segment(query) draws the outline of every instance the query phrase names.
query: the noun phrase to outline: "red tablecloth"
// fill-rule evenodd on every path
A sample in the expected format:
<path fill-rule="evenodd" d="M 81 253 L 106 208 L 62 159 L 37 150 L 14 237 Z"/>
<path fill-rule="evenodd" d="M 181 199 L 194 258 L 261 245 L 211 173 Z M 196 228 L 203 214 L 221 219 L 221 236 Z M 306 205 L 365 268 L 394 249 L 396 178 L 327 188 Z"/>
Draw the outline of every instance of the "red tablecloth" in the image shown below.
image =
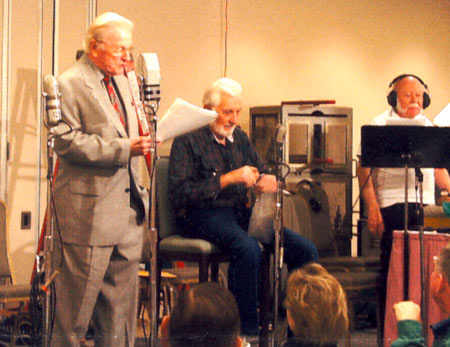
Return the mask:
<path fill-rule="evenodd" d="M 397 331 L 396 320 L 393 306 L 396 302 L 404 300 L 403 286 L 404 278 L 404 241 L 404 231 L 394 231 L 393 244 L 391 253 L 387 286 L 387 290 L 386 309 L 384 335 L 385 346 L 390 346 L 393 340 L 397 339 Z M 426 326 L 433 324 L 445 318 L 429 293 L 429 277 L 434 269 L 433 256 L 439 255 L 440 251 L 450 240 L 450 234 L 440 234 L 432 232 L 425 232 L 424 237 L 425 279 L 425 294 L 427 298 L 428 306 L 428 313 L 425 319 Z M 409 300 L 421 305 L 420 250 L 420 241 L 418 232 L 409 232 Z M 431 329 L 428 328 L 428 345 L 431 346 L 433 339 Z"/>

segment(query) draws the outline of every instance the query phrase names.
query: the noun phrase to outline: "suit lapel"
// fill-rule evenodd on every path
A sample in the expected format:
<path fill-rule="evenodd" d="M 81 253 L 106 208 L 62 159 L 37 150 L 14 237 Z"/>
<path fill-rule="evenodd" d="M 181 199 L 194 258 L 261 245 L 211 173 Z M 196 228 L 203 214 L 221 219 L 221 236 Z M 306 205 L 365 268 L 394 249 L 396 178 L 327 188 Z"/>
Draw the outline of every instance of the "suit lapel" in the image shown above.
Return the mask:
<path fill-rule="evenodd" d="M 90 88 L 92 98 L 96 100 L 98 104 L 103 111 L 105 116 L 112 124 L 117 130 L 121 137 L 128 137 L 127 133 L 118 116 L 116 116 L 116 112 L 110 100 L 107 90 L 103 83 L 103 73 L 97 68 L 93 64 L 85 54 L 80 60 L 81 64 L 81 71 L 85 81 L 86 86 Z M 128 115 L 128 108 L 126 111 Z"/>

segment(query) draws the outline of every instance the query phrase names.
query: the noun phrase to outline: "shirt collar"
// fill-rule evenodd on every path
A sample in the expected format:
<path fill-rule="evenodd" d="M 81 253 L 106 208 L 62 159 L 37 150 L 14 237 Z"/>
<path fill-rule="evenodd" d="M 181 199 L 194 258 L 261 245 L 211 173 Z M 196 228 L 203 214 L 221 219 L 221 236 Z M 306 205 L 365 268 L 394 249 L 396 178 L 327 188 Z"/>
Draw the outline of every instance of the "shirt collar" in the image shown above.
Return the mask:
<path fill-rule="evenodd" d="M 450 328 L 450 319 L 446 319 L 435 324 L 431 325 L 431 328 L 435 337 L 436 338 L 443 335 L 447 333 Z"/>
<path fill-rule="evenodd" d="M 222 144 L 216 135 L 212 130 L 213 129 L 210 129 L 212 134 L 214 138 L 217 143 Z M 234 141 L 234 139 L 233 134 L 231 134 L 225 138 L 228 139 L 232 144 Z"/>

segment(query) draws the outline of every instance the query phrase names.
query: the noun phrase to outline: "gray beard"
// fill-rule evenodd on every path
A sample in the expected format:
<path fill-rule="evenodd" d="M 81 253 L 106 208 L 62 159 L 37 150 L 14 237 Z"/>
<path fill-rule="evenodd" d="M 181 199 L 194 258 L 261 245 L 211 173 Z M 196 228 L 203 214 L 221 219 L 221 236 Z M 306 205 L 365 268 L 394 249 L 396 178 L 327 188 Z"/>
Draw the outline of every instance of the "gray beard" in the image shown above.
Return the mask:
<path fill-rule="evenodd" d="M 211 124 L 211 128 L 214 133 L 218 136 L 225 138 L 233 134 L 235 127 L 235 126 L 229 130 L 224 127 L 223 125 L 219 125 L 215 122 Z"/>

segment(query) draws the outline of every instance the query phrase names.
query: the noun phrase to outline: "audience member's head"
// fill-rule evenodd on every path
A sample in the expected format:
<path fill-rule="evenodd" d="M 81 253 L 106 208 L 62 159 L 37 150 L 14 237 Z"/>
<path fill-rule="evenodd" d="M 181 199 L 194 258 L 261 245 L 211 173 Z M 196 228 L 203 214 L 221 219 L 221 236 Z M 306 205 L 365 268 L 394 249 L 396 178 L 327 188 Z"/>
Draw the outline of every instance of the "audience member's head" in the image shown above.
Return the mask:
<path fill-rule="evenodd" d="M 348 336 L 348 314 L 346 296 L 343 289 L 337 279 L 330 274 L 319 264 L 315 263 L 311 263 L 291 273 L 287 284 L 285 304 L 287 312 L 288 325 L 298 340 L 303 341 L 302 345 L 317 346 L 326 346 Z"/>
<path fill-rule="evenodd" d="M 450 248 L 450 243 L 448 243 L 446 247 L 442 249 L 436 263 L 435 269 L 431 275 L 430 280 L 430 290 L 433 298 L 436 302 L 442 311 L 449 315 L 450 315 Z"/>
<path fill-rule="evenodd" d="M 161 327 L 161 338 L 163 346 L 178 347 L 188 347 L 192 346 L 201 347 L 236 347 L 241 346 L 240 329 L 240 319 L 238 307 L 235 299 L 231 292 L 219 284 L 214 282 L 206 282 L 197 285 L 186 291 L 181 292 L 177 301 L 173 308 L 171 315 L 164 318 Z"/>

